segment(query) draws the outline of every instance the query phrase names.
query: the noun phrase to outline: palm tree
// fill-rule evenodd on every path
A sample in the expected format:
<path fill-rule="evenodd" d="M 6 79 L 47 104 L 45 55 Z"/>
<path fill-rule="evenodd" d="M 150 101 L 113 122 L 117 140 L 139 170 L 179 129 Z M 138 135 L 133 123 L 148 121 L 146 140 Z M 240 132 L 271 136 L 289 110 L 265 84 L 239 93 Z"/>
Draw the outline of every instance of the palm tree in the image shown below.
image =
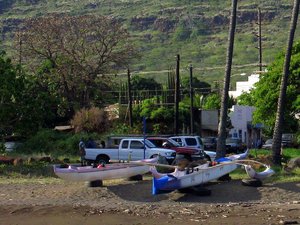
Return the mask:
<path fill-rule="evenodd" d="M 281 81 L 280 92 L 278 100 L 278 104 L 277 109 L 276 118 L 273 136 L 272 155 L 273 160 L 274 164 L 279 165 L 281 165 L 281 149 L 282 133 L 282 129 L 284 117 L 284 112 L 285 104 L 284 104 L 286 97 L 286 92 L 288 83 L 289 71 L 291 57 L 295 31 L 296 29 L 299 11 L 299 2 L 300 0 L 294 0 L 293 13 L 290 26 L 290 30 L 285 59 L 283 71 L 283 75 Z"/>
<path fill-rule="evenodd" d="M 228 93 L 229 89 L 231 72 L 232 59 L 233 55 L 234 40 L 236 24 L 236 22 L 237 0 L 232 0 L 232 5 L 230 23 L 230 27 L 228 41 L 229 45 L 227 50 L 226 61 L 226 65 L 224 81 L 224 85 L 222 93 L 221 106 L 220 116 L 220 120 L 218 129 L 217 156 L 217 158 L 219 158 L 225 156 L 226 152 L 225 146 L 226 134 L 226 125 L 227 117 L 228 103 L 229 97 Z"/>

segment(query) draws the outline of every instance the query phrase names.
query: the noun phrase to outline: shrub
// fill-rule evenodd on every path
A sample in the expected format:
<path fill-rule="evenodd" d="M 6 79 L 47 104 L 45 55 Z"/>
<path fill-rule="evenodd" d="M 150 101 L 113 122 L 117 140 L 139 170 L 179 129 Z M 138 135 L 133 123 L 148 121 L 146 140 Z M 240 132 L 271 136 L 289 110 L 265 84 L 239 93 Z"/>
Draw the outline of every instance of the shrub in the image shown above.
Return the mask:
<path fill-rule="evenodd" d="M 27 140 L 21 145 L 17 149 L 17 153 L 20 153 L 30 155 L 34 154 L 45 155 L 43 154 L 50 155 L 53 157 L 68 156 L 78 156 L 78 146 L 80 139 L 87 141 L 89 137 L 95 140 L 99 139 L 99 135 L 95 133 L 88 134 L 86 133 L 79 133 L 75 134 L 69 133 L 62 133 L 52 130 L 44 129 L 39 131 L 34 135 Z"/>
<path fill-rule="evenodd" d="M 5 142 L 0 141 L 0 155 L 5 155 L 6 153 L 6 149 L 4 143 Z"/>
<path fill-rule="evenodd" d="M 43 130 L 38 131 L 35 135 L 31 137 L 23 144 L 17 149 L 18 152 L 26 154 L 38 153 L 42 153 L 49 154 L 54 148 L 55 150 L 55 142 L 59 139 L 63 139 L 65 134 L 56 132 L 56 131 L 51 130 L 47 129 L 43 129 Z"/>
<path fill-rule="evenodd" d="M 72 120 L 71 119 L 71 124 L 74 128 L 76 133 L 81 132 L 97 132 L 102 133 L 107 130 L 108 126 L 108 116 L 106 112 L 102 109 L 100 109 L 96 107 L 93 107 L 89 109 L 81 109 L 80 111 L 76 112 Z"/>

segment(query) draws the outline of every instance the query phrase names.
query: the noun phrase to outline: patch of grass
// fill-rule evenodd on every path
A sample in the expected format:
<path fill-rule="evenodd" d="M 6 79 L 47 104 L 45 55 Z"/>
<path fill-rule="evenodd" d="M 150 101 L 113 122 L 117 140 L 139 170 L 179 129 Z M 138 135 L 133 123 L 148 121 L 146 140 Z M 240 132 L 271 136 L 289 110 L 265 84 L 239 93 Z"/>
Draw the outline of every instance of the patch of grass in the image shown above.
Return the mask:
<path fill-rule="evenodd" d="M 300 168 L 295 169 L 293 172 L 289 173 L 285 172 L 283 168 L 277 166 L 273 166 L 271 167 L 275 172 L 275 174 L 265 180 L 264 181 L 264 182 L 271 183 L 277 183 L 296 182 L 300 182 Z M 265 160 L 272 155 L 272 151 L 268 150 L 258 149 L 253 149 L 251 150 L 250 151 L 250 156 L 254 157 L 254 160 L 261 161 L 259 162 L 268 163 L 266 162 L 261 160 Z M 291 158 L 300 157 L 300 151 L 299 149 L 289 148 L 285 148 L 283 151 L 283 160 L 287 161 L 291 159 Z M 243 179 L 248 178 L 248 176 L 243 168 L 239 168 L 230 174 L 233 179 Z"/>
<path fill-rule="evenodd" d="M 45 184 L 49 184 L 60 183 L 65 182 L 61 179 L 52 177 L 46 177 L 48 178 L 42 177 L 37 177 L 33 178 L 31 177 L 29 178 L 25 176 L 20 176 L 20 174 L 14 174 L 16 175 L 12 177 L 8 176 L 0 176 L 0 184 L 29 184 L 34 183 Z"/>
<path fill-rule="evenodd" d="M 275 167 L 275 171 L 276 171 L 274 175 L 270 177 L 266 180 L 267 182 L 278 183 L 295 182 L 300 182 L 300 167 L 299 169 L 295 169 L 293 172 L 289 173 L 286 172 L 282 169 L 276 169 Z"/>
<path fill-rule="evenodd" d="M 292 148 L 284 148 L 283 151 L 283 158 L 289 159 L 297 157 L 300 157 L 300 149 Z M 272 151 L 271 150 L 259 149 L 251 149 L 250 151 L 250 155 L 256 158 L 262 156 L 270 156 L 272 155 Z"/>
<path fill-rule="evenodd" d="M 275 172 L 275 174 L 268 178 L 264 180 L 264 183 L 279 183 L 296 182 L 300 182 L 300 167 L 299 169 L 295 169 L 292 173 L 287 173 L 282 169 L 278 167 L 272 167 L 272 168 Z M 249 178 L 244 169 L 240 168 L 230 173 L 230 175 L 232 178 L 233 179 L 245 179 Z"/>
<path fill-rule="evenodd" d="M 42 162 L 33 162 L 35 163 L 13 166 L 15 165 L 0 165 L 0 175 L 4 177 L 14 178 L 18 178 L 27 177 L 27 178 L 34 177 L 38 177 L 36 178 L 43 177 L 53 177 L 55 176 L 53 170 L 52 165 Z"/>

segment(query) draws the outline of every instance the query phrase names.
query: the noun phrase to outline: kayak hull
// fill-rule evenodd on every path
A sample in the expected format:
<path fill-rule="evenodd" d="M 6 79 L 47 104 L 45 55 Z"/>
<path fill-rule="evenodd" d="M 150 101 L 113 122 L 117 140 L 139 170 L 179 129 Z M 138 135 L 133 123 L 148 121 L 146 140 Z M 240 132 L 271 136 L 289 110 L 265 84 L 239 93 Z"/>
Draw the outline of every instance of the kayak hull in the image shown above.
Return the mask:
<path fill-rule="evenodd" d="M 234 155 L 227 157 L 221 158 L 217 160 L 217 165 L 210 167 L 208 163 L 199 166 L 181 171 L 177 169 L 172 173 L 164 174 L 157 172 L 156 168 L 152 167 L 150 170 L 153 176 L 152 190 L 152 194 L 158 194 L 168 192 L 170 192 L 174 190 L 187 188 L 197 186 L 219 178 L 233 171 L 239 167 L 239 165 L 235 164 L 234 161 L 243 159 L 247 157 L 248 151 L 245 152 L 245 153 Z"/>
<path fill-rule="evenodd" d="M 126 178 L 138 175 L 141 175 L 149 172 L 149 165 L 134 164 L 134 162 L 129 163 L 123 163 L 107 164 L 103 167 L 94 168 L 90 166 L 79 167 L 71 165 L 66 168 L 60 168 L 60 166 L 54 166 L 54 171 L 57 176 L 62 179 L 70 181 L 87 181 L 104 180 L 117 179 Z M 135 161 L 139 163 L 143 162 L 148 163 L 154 163 L 158 160 L 154 159 L 149 159 L 151 160 L 147 160 Z"/>

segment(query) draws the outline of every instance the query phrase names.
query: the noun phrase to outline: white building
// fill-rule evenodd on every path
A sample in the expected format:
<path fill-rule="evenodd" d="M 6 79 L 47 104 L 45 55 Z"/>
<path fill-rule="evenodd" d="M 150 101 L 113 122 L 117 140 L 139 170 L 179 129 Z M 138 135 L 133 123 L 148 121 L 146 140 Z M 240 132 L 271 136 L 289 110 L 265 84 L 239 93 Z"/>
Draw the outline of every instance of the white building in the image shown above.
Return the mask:
<path fill-rule="evenodd" d="M 243 142 L 248 144 L 250 140 L 249 139 L 249 124 L 251 124 L 252 120 L 252 115 L 255 108 L 251 106 L 246 106 L 234 105 L 231 110 L 232 112 L 228 114 L 231 120 L 231 123 L 233 127 L 229 132 L 229 136 L 233 137 L 234 138 L 240 138 Z"/>
<path fill-rule="evenodd" d="M 259 81 L 259 74 L 253 74 L 249 76 L 248 77 L 248 81 L 240 81 L 236 82 L 236 90 L 234 91 L 229 91 L 229 96 L 234 97 L 232 98 L 237 98 L 239 96 L 244 92 L 250 93 L 248 92 L 253 88 L 255 83 Z"/>

